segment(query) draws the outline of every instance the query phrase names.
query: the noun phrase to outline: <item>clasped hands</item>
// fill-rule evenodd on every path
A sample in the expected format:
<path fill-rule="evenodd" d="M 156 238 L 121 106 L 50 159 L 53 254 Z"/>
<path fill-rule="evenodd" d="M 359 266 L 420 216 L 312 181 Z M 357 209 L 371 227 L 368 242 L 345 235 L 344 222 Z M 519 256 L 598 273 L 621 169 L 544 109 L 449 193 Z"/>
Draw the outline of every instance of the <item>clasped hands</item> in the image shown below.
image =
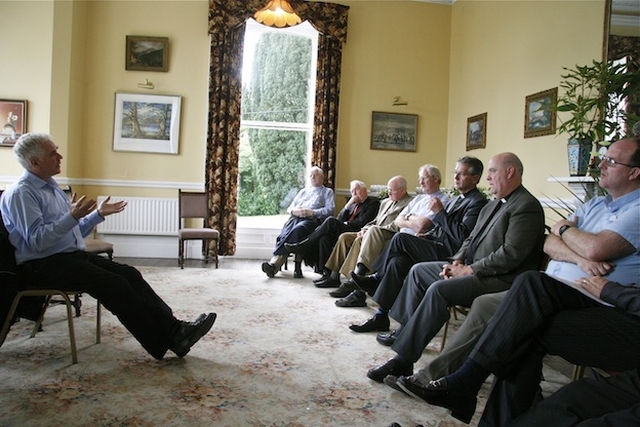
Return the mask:
<path fill-rule="evenodd" d="M 78 221 L 85 216 L 92 212 L 97 207 L 98 213 L 102 218 L 123 211 L 127 204 L 126 200 L 113 203 L 110 203 L 110 195 L 98 205 L 95 200 L 92 199 L 86 200 L 86 196 L 81 196 L 78 200 L 76 193 L 73 193 L 71 199 L 71 215 Z"/>
<path fill-rule="evenodd" d="M 459 260 L 455 260 L 449 264 L 445 264 L 442 271 L 439 275 L 444 279 L 447 279 L 459 277 L 473 275 L 473 269 Z"/>
<path fill-rule="evenodd" d="M 304 218 L 312 217 L 314 215 L 314 211 L 311 209 L 299 207 L 295 207 L 297 208 L 293 208 L 291 212 L 293 216 Z"/>

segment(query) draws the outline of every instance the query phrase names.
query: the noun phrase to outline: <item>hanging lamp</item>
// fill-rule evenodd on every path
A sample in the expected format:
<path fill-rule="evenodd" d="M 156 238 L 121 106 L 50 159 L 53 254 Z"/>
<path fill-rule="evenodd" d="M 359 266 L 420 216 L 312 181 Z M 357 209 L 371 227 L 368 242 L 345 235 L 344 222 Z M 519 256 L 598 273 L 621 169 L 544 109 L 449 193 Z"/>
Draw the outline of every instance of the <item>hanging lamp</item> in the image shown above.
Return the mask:
<path fill-rule="evenodd" d="M 286 26 L 294 26 L 301 23 L 301 17 L 295 13 L 290 3 L 286 0 L 269 0 L 266 6 L 255 13 L 254 18 L 259 23 L 269 26 L 275 26 L 279 28 L 282 28 Z"/>

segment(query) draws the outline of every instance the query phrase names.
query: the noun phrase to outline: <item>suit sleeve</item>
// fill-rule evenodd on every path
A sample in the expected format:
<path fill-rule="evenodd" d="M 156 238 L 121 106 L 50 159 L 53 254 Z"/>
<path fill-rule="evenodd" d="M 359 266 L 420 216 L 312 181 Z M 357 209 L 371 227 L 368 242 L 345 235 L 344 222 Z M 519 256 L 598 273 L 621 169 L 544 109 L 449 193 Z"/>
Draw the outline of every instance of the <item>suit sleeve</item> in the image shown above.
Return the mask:
<path fill-rule="evenodd" d="M 503 233 L 503 243 L 486 256 L 472 263 L 471 267 L 476 275 L 493 276 L 507 274 L 520 268 L 530 257 L 537 256 L 534 252 L 541 252 L 541 244 L 544 232 L 544 216 L 541 206 L 535 198 L 521 197 L 519 201 L 515 201 L 512 207 L 512 212 L 507 211 L 505 220 L 493 224 L 491 233 Z"/>
<path fill-rule="evenodd" d="M 623 286 L 615 282 L 608 282 L 602 290 L 600 297 L 604 301 L 614 305 L 616 307 L 624 310 L 628 313 L 640 317 L 640 282 L 629 286 Z"/>
<path fill-rule="evenodd" d="M 445 234 L 449 236 L 451 240 L 461 243 L 468 237 L 475 226 L 480 212 L 487 202 L 485 198 L 479 193 L 465 207 L 461 220 L 455 215 L 450 215 L 446 213 L 444 209 L 437 213 L 432 222 L 436 225 L 438 225 Z"/>

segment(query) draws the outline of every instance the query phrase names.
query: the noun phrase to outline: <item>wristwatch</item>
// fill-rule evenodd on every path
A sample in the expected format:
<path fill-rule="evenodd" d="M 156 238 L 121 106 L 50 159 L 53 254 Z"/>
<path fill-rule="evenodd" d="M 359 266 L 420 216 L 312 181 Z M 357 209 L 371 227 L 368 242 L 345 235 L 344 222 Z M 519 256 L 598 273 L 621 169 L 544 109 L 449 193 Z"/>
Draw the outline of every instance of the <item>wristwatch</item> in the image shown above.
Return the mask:
<path fill-rule="evenodd" d="M 564 225 L 560 227 L 558 232 L 559 236 L 563 236 L 562 235 L 565 231 L 571 227 L 571 225 Z"/>

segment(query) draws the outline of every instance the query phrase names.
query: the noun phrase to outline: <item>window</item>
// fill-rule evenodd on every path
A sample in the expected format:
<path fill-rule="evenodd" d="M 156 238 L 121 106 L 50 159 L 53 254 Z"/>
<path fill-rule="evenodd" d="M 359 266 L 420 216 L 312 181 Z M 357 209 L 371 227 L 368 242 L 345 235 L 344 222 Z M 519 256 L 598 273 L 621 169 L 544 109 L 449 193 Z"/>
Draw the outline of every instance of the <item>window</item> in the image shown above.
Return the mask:
<path fill-rule="evenodd" d="M 307 22 L 292 28 L 274 29 L 261 25 L 250 19 L 247 23 L 244 42 L 242 103 L 240 137 L 239 178 L 239 199 L 238 208 L 239 216 L 276 215 L 284 212 L 299 189 L 304 186 L 310 161 L 314 106 L 317 45 L 317 31 Z"/>

